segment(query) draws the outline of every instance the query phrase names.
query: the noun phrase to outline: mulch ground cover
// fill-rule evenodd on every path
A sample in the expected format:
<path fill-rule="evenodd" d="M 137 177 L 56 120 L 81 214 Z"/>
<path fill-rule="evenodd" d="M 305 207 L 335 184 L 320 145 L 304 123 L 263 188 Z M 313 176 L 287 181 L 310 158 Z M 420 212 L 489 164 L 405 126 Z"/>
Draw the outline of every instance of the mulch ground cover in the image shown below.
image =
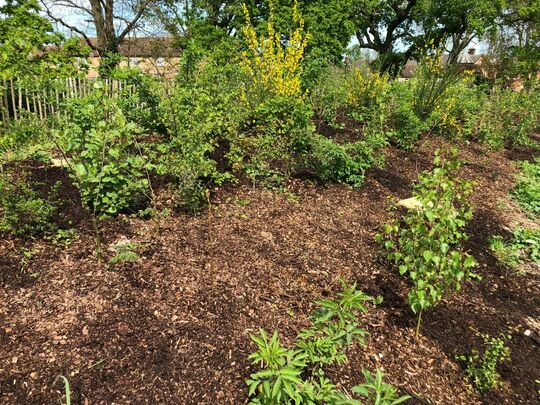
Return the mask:
<path fill-rule="evenodd" d="M 246 378 L 257 369 L 246 360 L 255 347 L 249 337 L 261 328 L 279 332 L 285 344 L 291 344 L 299 330 L 307 325 L 316 300 L 334 296 L 341 288 L 339 280 L 355 281 L 364 292 L 385 297 L 383 303 L 361 316 L 361 325 L 370 332 L 366 347 L 351 346 L 347 364 L 327 370 L 334 383 L 348 388 L 362 381 L 360 369 L 381 367 L 388 381 L 412 397 L 411 404 L 538 404 L 536 379 L 540 379 L 540 342 L 524 334 L 531 321 L 540 319 L 540 270 L 518 273 L 505 267 L 490 252 L 488 240 L 492 234 L 507 235 L 517 225 L 536 226 L 509 197 L 516 172 L 515 161 L 534 156 L 531 150 L 493 152 L 476 144 L 460 144 L 460 157 L 465 160 L 460 175 L 476 182 L 473 198 L 476 213 L 469 226 L 467 247 L 478 261 L 482 280 L 470 282 L 426 314 L 419 339 L 414 338 L 415 318 L 407 304 L 408 284 L 380 255 L 373 236 L 394 215 L 387 209 L 395 200 L 411 196 L 411 185 L 421 171 L 431 168 L 434 149 L 451 147 L 442 140 L 428 140 L 411 153 L 388 147 L 385 168 L 370 170 L 363 187 L 323 186 L 304 180 L 291 180 L 288 193 L 238 185 L 213 191 L 211 215 L 205 212 L 197 216 L 179 213 L 157 220 L 145 220 L 124 216 L 102 223 L 106 257 L 114 255 L 110 247 L 120 240 L 128 240 L 141 247 L 140 261 L 112 266 L 101 264 L 94 254 L 95 244 L 91 225 L 64 170 L 24 163 L 34 179 L 46 185 L 61 180 L 60 200 L 65 202 L 58 219 L 64 227 L 77 227 L 78 239 L 67 248 L 43 239 L 25 240 L 3 236 L 0 244 L 0 404 L 59 404 L 64 387 L 55 377 L 62 375 L 70 379 L 73 404 L 241 404 L 247 402 Z M 496 335 L 513 327 L 518 328 L 509 344 L 512 357 L 499 368 L 504 384 L 500 389 L 480 397 L 467 383 L 462 365 L 455 357 L 482 345 L 477 332 Z"/>

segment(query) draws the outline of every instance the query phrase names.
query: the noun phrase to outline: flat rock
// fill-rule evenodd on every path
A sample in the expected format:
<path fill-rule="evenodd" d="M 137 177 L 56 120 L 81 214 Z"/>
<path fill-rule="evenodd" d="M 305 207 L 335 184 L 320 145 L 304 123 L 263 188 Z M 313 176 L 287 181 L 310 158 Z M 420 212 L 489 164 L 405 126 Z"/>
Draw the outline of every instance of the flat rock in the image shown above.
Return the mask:
<path fill-rule="evenodd" d="M 50 160 L 50 164 L 54 167 L 63 167 L 67 166 L 67 165 L 64 159 L 58 159 L 54 158 Z"/>
<path fill-rule="evenodd" d="M 412 197 L 407 199 L 401 200 L 398 203 L 398 205 L 402 206 L 410 210 L 422 210 L 423 208 L 423 204 L 416 197 Z"/>

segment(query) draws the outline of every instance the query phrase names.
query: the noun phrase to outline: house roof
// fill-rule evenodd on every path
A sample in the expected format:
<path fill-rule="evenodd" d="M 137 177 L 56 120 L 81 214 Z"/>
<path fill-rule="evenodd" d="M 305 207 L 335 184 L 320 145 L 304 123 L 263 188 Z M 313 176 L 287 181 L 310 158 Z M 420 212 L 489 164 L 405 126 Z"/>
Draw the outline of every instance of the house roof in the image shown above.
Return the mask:
<path fill-rule="evenodd" d="M 401 73 L 401 77 L 406 78 L 412 78 L 416 69 L 418 65 L 417 61 L 413 59 L 410 59 L 405 65 Z"/>
<path fill-rule="evenodd" d="M 119 46 L 119 52 L 122 56 L 129 57 L 176 57 L 180 55 L 181 51 L 179 47 L 175 45 L 174 38 L 170 37 L 141 37 L 137 38 L 127 38 L 122 41 Z M 90 42 L 95 46 L 97 43 L 97 37 L 89 37 Z M 81 44 L 83 46 L 88 46 L 88 44 L 84 38 L 80 38 Z M 92 51 L 90 56 L 99 57 L 98 51 Z"/>
<path fill-rule="evenodd" d="M 463 53 L 458 56 L 457 63 L 460 64 L 477 64 L 479 61 L 483 56 L 482 54 Z M 441 56 L 441 63 L 445 65 L 448 64 L 449 54 L 445 54 Z"/>
<path fill-rule="evenodd" d="M 460 55 L 457 61 L 457 64 L 462 66 L 465 70 L 478 68 L 481 63 L 483 56 L 482 54 L 472 54 L 467 52 Z M 405 65 L 401 73 L 401 77 L 406 78 L 410 78 L 413 76 L 418 64 L 417 60 L 410 59 Z M 441 65 L 447 65 L 449 58 L 449 54 L 445 54 L 441 56 Z"/>

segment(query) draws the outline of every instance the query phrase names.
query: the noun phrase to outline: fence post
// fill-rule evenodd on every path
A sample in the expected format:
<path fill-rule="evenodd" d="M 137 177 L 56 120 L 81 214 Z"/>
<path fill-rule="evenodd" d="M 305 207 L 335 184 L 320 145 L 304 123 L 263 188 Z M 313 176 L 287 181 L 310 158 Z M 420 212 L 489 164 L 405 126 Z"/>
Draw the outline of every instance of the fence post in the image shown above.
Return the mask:
<path fill-rule="evenodd" d="M 7 79 L 3 79 L 3 110 L 5 113 L 5 122 L 6 126 L 9 125 L 10 117 L 9 106 L 8 97 L 7 93 L 8 93 Z"/>
<path fill-rule="evenodd" d="M 16 102 L 15 97 L 15 93 L 14 88 L 13 79 L 10 79 L 11 98 L 12 102 L 13 112 L 14 120 L 17 120 L 18 118 Z"/>

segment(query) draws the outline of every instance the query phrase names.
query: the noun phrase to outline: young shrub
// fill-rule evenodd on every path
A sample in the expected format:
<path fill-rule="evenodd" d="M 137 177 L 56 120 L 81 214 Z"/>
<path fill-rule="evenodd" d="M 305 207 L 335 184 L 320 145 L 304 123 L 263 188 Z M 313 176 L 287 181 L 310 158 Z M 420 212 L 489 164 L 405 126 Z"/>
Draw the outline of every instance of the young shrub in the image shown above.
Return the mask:
<path fill-rule="evenodd" d="M 159 146 L 158 154 L 162 172 L 172 176 L 179 206 L 195 212 L 201 209 L 205 202 L 205 192 L 209 184 L 221 184 L 232 176 L 228 172 L 218 170 L 216 159 L 212 158 L 219 145 L 231 146 L 222 159 L 232 161 L 234 138 L 239 132 L 243 115 L 243 111 L 239 102 L 240 94 L 239 78 L 231 66 L 219 67 L 211 60 L 202 60 L 189 83 L 181 81 L 173 86 L 164 88 L 165 93 L 160 107 L 167 137 Z"/>
<path fill-rule="evenodd" d="M 497 337 L 492 337 L 486 334 L 480 334 L 483 340 L 485 349 L 482 354 L 478 350 L 474 349 L 470 355 L 462 355 L 457 358 L 460 360 L 466 362 L 467 366 L 465 373 L 469 379 L 481 393 L 497 388 L 500 384 L 500 376 L 497 371 L 497 365 L 509 357 L 510 351 L 506 345 L 511 338 L 511 334 L 501 334 Z"/>
<path fill-rule="evenodd" d="M 389 131 L 388 135 L 390 142 L 402 149 L 408 150 L 412 149 L 413 145 L 420 137 L 426 126 L 422 120 L 415 114 L 411 107 L 405 104 L 400 104 L 396 109 L 391 111 L 388 118 L 387 123 L 389 127 Z"/>
<path fill-rule="evenodd" d="M 363 303 L 371 301 L 376 303 L 380 302 L 357 290 L 354 285 L 350 287 L 344 284 L 344 291 L 339 294 L 338 300 L 326 300 L 318 302 L 320 309 L 312 315 L 312 325 L 299 333 L 294 350 L 281 346 L 277 332 L 269 339 L 265 331 L 261 329 L 260 336 L 251 337 L 259 349 L 248 357 L 255 364 L 259 364 L 263 369 L 251 375 L 247 382 L 252 404 L 289 404 L 344 403 L 358 405 L 362 404 L 341 391 L 325 376 L 323 367 L 330 364 L 343 363 L 346 359 L 345 349 L 354 341 L 364 344 L 367 332 L 359 327 L 357 321 L 357 312 L 365 313 L 367 309 Z M 371 399 L 379 397 L 385 398 L 384 402 L 375 402 L 382 404 L 399 404 L 409 397 L 398 397 L 394 388 L 382 382 L 382 373 L 378 370 L 375 380 L 368 371 L 363 371 L 366 382 L 354 388 L 358 394 Z"/>
<path fill-rule="evenodd" d="M 438 129 L 440 134 L 450 139 L 457 139 L 461 138 L 470 139 L 477 139 L 476 133 L 479 127 L 481 118 L 480 113 L 488 98 L 488 89 L 483 85 L 478 85 L 474 84 L 474 76 L 467 76 L 452 87 L 450 91 L 453 97 L 456 101 L 448 112 L 450 119 L 441 121 Z M 449 126 L 446 122 L 450 122 Z"/>
<path fill-rule="evenodd" d="M 365 172 L 375 164 L 380 162 L 380 149 L 386 144 L 384 140 L 375 138 L 351 143 L 340 144 L 321 135 L 315 134 L 311 140 L 311 152 L 306 155 L 306 166 L 313 170 L 322 181 L 327 182 L 334 182 L 348 184 L 355 187 L 361 186 L 364 180 Z"/>
<path fill-rule="evenodd" d="M 270 4 L 270 16 L 266 25 L 266 37 L 259 36 L 250 22 L 251 18 L 245 4 L 243 5 L 246 22 L 242 30 L 248 48 L 242 52 L 241 66 L 247 78 L 245 98 L 252 106 L 259 104 L 268 98 L 274 96 L 297 97 L 302 96 L 301 76 L 302 72 L 301 64 L 309 37 L 304 30 L 304 22 L 300 15 L 296 0 L 293 7 L 293 21 L 296 27 L 290 34 L 287 46 L 282 45 L 282 35 L 276 31 L 274 24 L 274 13 L 272 1 Z"/>
<path fill-rule="evenodd" d="M 111 78 L 121 81 L 122 86 L 119 92 L 117 101 L 119 106 L 127 121 L 132 122 L 136 124 L 147 132 L 163 134 L 165 131 L 160 110 L 159 109 L 161 98 L 161 88 L 162 84 L 153 76 L 142 72 L 136 68 L 116 68 L 111 73 Z"/>
<path fill-rule="evenodd" d="M 324 73 L 320 75 L 313 89 L 309 94 L 312 106 L 316 116 L 324 121 L 328 124 L 335 127 L 339 126 L 339 119 L 346 111 L 348 103 L 349 90 L 347 85 L 349 78 L 349 74 L 344 68 L 331 67 L 326 69 Z"/>
<path fill-rule="evenodd" d="M 126 243 L 121 243 L 114 246 L 113 245 L 114 255 L 109 261 L 110 265 L 114 266 L 118 264 L 125 263 L 135 263 L 140 260 L 140 256 L 138 252 L 139 247 L 137 244 L 130 242 Z"/>
<path fill-rule="evenodd" d="M 33 114 L 25 114 L 21 112 L 21 117 L 16 121 L 10 123 L 8 128 L 0 130 L 0 157 L 0 163 L 8 158 L 13 159 L 22 159 L 40 147 L 44 139 L 44 123 L 37 117 Z"/>
<path fill-rule="evenodd" d="M 300 331 L 296 343 L 296 347 L 306 354 L 306 363 L 310 365 L 314 374 L 323 375 L 322 367 L 328 364 L 343 363 L 346 359 L 345 348 L 354 341 L 365 347 L 367 332 L 358 325 L 358 313 L 367 313 L 367 308 L 364 303 L 369 302 L 379 303 L 381 299 L 375 299 L 356 289 L 356 285 L 348 286 L 342 282 L 343 292 L 338 294 L 338 300 L 326 300 L 318 301 L 319 309 L 312 314 L 312 326 Z"/>
<path fill-rule="evenodd" d="M 46 199 L 42 197 L 28 185 L 24 175 L 15 175 L 4 172 L 0 174 L 0 232 L 5 232 L 20 236 L 31 236 L 52 231 L 54 228 L 53 218 L 56 212 L 56 208 Z"/>
<path fill-rule="evenodd" d="M 537 89 L 532 89 L 520 92 L 516 92 L 511 89 L 503 89 L 495 87 L 481 106 L 479 113 L 478 123 L 474 131 L 476 138 L 496 149 L 507 147 L 509 148 L 522 145 L 530 145 L 534 142 L 529 138 L 538 125 L 537 117 L 540 112 L 540 97 Z"/>
<path fill-rule="evenodd" d="M 377 72 L 372 72 L 366 67 L 364 68 L 355 68 L 352 73 L 348 85 L 349 86 L 348 101 L 349 107 L 351 108 L 353 117 L 361 121 L 365 121 L 371 118 L 374 113 L 380 110 L 386 102 L 389 89 L 389 77 L 385 74 Z"/>
<path fill-rule="evenodd" d="M 413 88 L 410 81 L 404 82 L 394 81 L 390 83 L 388 95 L 386 119 L 384 123 L 384 129 L 390 143 L 398 147 L 409 151 L 420 137 L 422 133 L 428 129 L 426 123 L 419 118 L 415 112 L 413 106 L 414 102 L 413 97 Z"/>
<path fill-rule="evenodd" d="M 74 101 L 68 106 L 69 114 L 63 129 L 57 133 L 60 149 L 67 159 L 71 174 L 80 190 L 83 202 L 93 209 L 97 217 L 113 216 L 126 209 L 133 208 L 148 196 L 148 180 L 145 172 L 148 163 L 141 153 L 136 137 L 141 132 L 136 124 L 128 122 L 114 100 L 105 95 L 102 81 L 94 84 L 94 92 L 87 98 Z"/>
<path fill-rule="evenodd" d="M 375 376 L 368 370 L 364 369 L 362 371 L 365 381 L 364 383 L 353 387 L 351 392 L 358 394 L 367 400 L 368 404 L 385 405 L 396 405 L 406 401 L 411 398 L 408 396 L 399 396 L 395 387 L 389 384 L 384 383 L 383 378 L 384 376 L 381 370 L 377 368 Z M 361 405 L 361 402 L 357 402 L 356 405 Z"/>
<path fill-rule="evenodd" d="M 517 183 L 512 192 L 513 197 L 518 201 L 522 208 L 536 216 L 540 215 L 540 158 L 536 158 L 533 162 L 521 162 L 521 171 L 518 176 Z"/>
<path fill-rule="evenodd" d="M 423 311 L 435 305 L 443 296 L 446 291 L 451 289 L 459 290 L 463 282 L 476 275 L 470 271 L 476 264 L 474 258 L 462 250 L 460 243 L 467 238 L 464 227 L 472 217 L 472 206 L 466 201 L 472 190 L 472 185 L 468 182 L 454 177 L 460 165 L 455 158 L 457 150 L 453 149 L 449 159 L 444 159 L 437 150 L 434 161 L 435 167 L 433 171 L 423 173 L 415 187 L 414 197 L 420 202 L 421 208 L 408 211 L 403 218 L 385 225 L 382 234 L 377 235 L 377 241 L 382 243 L 389 259 L 397 266 L 400 274 L 408 277 L 413 284 L 408 296 L 409 304 L 414 313 L 419 315 L 416 333 L 418 335 Z"/>

